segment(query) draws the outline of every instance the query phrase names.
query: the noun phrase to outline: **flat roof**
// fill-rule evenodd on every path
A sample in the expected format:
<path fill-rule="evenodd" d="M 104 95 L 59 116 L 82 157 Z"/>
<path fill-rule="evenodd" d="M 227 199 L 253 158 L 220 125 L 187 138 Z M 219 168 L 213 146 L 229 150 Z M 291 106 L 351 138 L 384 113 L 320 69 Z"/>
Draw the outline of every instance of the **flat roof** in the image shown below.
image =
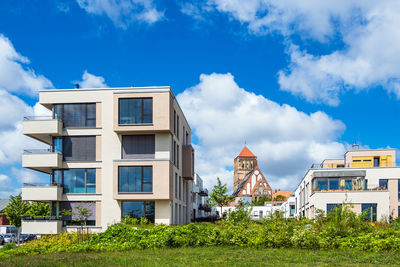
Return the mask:
<path fill-rule="evenodd" d="M 139 87 L 135 87 L 129 86 L 131 87 L 116 87 L 96 88 L 75 88 L 55 89 L 49 89 L 39 90 L 39 92 L 49 92 L 68 91 L 78 91 L 76 90 L 83 91 L 87 91 L 106 90 L 133 90 L 160 89 L 170 89 L 171 91 L 171 87 L 169 86 L 153 86 Z"/>
<path fill-rule="evenodd" d="M 391 150 L 396 151 L 396 149 L 395 148 L 391 148 L 387 149 L 381 148 L 383 149 L 362 149 L 352 150 L 348 150 L 345 154 L 345 155 L 350 152 L 365 151 L 380 151 Z"/>

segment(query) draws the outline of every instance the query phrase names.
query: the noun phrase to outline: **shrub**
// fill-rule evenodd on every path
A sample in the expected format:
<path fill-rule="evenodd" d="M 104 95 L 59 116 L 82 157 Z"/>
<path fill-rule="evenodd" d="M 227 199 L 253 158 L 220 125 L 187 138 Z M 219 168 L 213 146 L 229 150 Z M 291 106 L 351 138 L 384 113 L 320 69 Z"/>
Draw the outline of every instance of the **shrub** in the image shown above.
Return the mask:
<path fill-rule="evenodd" d="M 3 250 L 8 250 L 16 248 L 16 244 L 14 243 L 7 243 L 3 246 Z"/>

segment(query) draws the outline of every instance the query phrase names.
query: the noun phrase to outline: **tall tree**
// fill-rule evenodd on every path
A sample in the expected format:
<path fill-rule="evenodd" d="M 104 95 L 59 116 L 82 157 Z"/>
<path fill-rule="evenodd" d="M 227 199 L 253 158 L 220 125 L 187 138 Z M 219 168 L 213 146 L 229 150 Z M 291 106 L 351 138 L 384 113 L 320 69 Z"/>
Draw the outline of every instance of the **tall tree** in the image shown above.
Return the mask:
<path fill-rule="evenodd" d="M 219 177 L 217 177 L 217 185 L 214 186 L 210 195 L 209 194 L 209 199 L 212 205 L 219 206 L 220 206 L 221 210 L 220 216 L 222 217 L 222 206 L 226 205 L 235 198 L 233 197 L 235 196 L 228 195 L 227 192 L 228 192 L 227 185 L 222 183 Z"/>
<path fill-rule="evenodd" d="M 22 200 L 21 193 L 19 195 L 15 196 L 10 196 L 9 203 L 5 209 L 5 213 L 7 217 L 11 224 L 18 228 L 17 241 L 19 245 L 20 239 L 20 234 L 21 220 L 23 216 L 27 213 L 30 208 L 30 207 L 29 203 Z"/>

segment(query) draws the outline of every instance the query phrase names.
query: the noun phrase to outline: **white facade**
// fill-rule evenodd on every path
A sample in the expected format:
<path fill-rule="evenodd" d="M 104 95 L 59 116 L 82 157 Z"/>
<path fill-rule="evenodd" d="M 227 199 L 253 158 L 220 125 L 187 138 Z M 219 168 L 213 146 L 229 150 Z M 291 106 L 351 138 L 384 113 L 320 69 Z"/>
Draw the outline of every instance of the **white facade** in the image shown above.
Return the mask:
<path fill-rule="evenodd" d="M 383 166 L 379 164 L 379 157 L 388 154 L 395 159 L 394 150 L 358 150 L 347 152 L 345 159 L 340 160 L 326 160 L 320 165 L 314 165 L 307 172 L 299 184 L 295 192 L 296 216 L 304 216 L 308 218 L 314 218 L 316 211 L 321 210 L 329 213 L 329 209 L 336 205 L 340 205 L 344 202 L 351 202 L 353 212 L 360 213 L 364 210 L 368 210 L 377 217 L 367 217 L 372 220 L 385 220 L 398 217 L 398 213 L 400 205 L 399 190 L 400 168 L 393 162 L 385 162 Z M 376 160 L 374 166 L 371 160 L 375 155 Z M 359 167 L 362 163 L 366 166 Z M 340 167 L 335 166 L 340 163 Z"/>
<path fill-rule="evenodd" d="M 203 181 L 201 177 L 196 173 L 195 172 L 195 177 L 193 187 L 193 220 L 195 220 L 201 218 L 205 218 L 210 216 L 212 212 L 208 206 L 208 191 L 207 189 L 203 187 Z"/>

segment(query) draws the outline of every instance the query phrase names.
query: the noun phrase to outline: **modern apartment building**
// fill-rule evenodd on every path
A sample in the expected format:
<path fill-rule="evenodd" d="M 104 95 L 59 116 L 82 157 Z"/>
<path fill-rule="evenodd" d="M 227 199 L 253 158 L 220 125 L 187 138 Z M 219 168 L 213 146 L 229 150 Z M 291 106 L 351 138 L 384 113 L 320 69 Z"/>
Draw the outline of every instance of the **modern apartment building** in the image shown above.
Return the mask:
<path fill-rule="evenodd" d="M 76 211 L 78 206 L 92 210 L 87 222 L 93 231 L 101 231 L 118 222 L 125 216 L 148 218 L 152 222 L 166 224 L 181 224 L 190 222 L 192 215 L 192 185 L 194 177 L 194 151 L 191 145 L 191 129 L 170 87 L 129 87 L 125 88 L 82 89 L 45 90 L 39 93 L 39 102 L 53 113 L 51 117 L 28 117 L 23 122 L 23 133 L 48 145 L 48 150 L 25 150 L 22 159 L 23 167 L 48 174 L 50 178 L 49 184 L 24 184 L 22 190 L 22 200 L 50 202 L 51 206 L 51 216 L 43 218 L 24 218 L 21 232 L 43 234 L 57 233 L 75 228 L 76 213 L 71 216 L 62 216 L 62 210 Z"/>
<path fill-rule="evenodd" d="M 367 219 L 372 221 L 398 217 L 400 213 L 400 168 L 396 164 L 396 149 L 359 150 L 357 146 L 353 146 L 353 150 L 346 152 L 343 159 L 329 159 L 325 160 L 320 164 L 313 164 L 299 184 L 295 192 L 296 212 L 296 216 L 304 216 L 308 218 L 314 218 L 316 211 L 321 210 L 326 213 L 336 206 L 341 205 L 345 200 L 352 203 L 352 208 L 356 213 L 367 212 Z"/>

